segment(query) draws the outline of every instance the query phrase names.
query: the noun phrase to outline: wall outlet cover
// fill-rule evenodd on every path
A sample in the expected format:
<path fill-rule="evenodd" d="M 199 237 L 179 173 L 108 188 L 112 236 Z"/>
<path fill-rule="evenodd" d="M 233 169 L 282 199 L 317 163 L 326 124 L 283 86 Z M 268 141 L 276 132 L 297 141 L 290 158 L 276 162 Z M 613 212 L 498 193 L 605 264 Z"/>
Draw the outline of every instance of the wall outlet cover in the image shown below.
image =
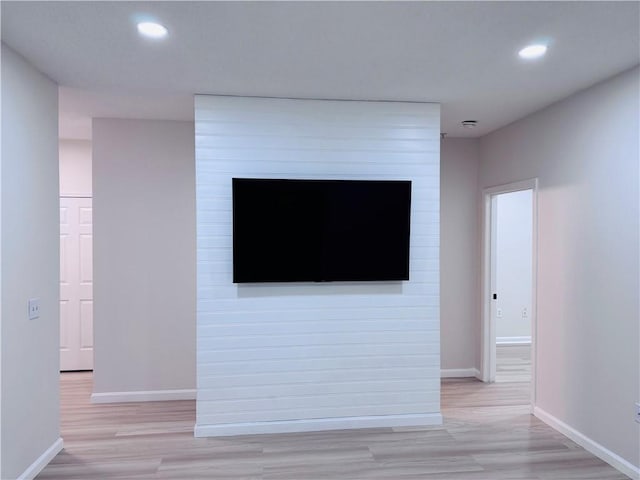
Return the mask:
<path fill-rule="evenodd" d="M 33 298 L 28 300 L 28 318 L 31 320 L 39 318 L 40 314 L 40 299 L 36 298 Z"/>

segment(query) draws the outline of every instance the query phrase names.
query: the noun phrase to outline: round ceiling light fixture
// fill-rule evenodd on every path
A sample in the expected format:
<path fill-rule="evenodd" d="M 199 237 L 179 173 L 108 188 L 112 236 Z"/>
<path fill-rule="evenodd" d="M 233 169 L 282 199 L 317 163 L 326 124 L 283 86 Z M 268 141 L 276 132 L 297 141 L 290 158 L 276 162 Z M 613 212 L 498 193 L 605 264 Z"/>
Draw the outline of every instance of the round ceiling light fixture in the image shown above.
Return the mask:
<path fill-rule="evenodd" d="M 543 44 L 533 44 L 525 47 L 520 50 L 518 54 L 521 58 L 528 60 L 536 59 L 544 56 L 547 50 L 547 45 Z"/>
<path fill-rule="evenodd" d="M 466 120 L 461 122 L 461 125 L 465 128 L 469 129 L 474 128 L 477 126 L 478 122 L 475 120 Z"/>
<path fill-rule="evenodd" d="M 168 33 L 168 29 L 164 26 L 158 23 L 152 22 L 141 22 L 137 24 L 137 29 L 140 35 L 150 38 L 157 39 L 164 38 Z"/>

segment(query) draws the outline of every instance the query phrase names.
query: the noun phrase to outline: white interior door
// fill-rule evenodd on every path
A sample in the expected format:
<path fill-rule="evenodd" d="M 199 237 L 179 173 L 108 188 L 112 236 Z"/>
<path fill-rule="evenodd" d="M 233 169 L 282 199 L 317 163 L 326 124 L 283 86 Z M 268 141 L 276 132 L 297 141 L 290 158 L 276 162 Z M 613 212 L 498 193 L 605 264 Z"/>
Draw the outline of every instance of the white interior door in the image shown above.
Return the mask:
<path fill-rule="evenodd" d="M 92 279 L 93 275 L 92 242 L 92 198 L 84 198 L 60 197 L 60 204 L 60 356 L 60 367 L 61 371 L 78 370 L 93 370 L 93 288 Z"/>

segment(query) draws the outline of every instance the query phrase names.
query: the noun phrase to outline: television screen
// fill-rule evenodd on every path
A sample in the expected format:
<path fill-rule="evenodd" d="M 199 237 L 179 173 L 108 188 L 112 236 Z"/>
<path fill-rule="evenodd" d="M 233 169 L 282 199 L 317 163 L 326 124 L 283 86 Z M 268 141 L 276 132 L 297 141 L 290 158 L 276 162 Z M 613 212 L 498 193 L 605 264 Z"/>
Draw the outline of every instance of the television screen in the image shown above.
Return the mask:
<path fill-rule="evenodd" d="M 276 282 L 379 281 L 409 279 L 409 254 L 411 181 L 310 180 L 259 179 L 234 178 L 232 182 L 233 200 L 233 283 Z"/>

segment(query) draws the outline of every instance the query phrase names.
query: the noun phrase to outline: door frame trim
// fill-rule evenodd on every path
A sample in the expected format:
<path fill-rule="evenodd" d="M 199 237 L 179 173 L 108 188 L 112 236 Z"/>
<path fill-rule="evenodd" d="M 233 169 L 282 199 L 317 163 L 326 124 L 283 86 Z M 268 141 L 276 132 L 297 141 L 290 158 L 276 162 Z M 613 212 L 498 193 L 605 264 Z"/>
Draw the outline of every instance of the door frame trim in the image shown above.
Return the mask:
<path fill-rule="evenodd" d="M 495 375 L 496 361 L 495 357 L 496 347 L 496 330 L 495 319 L 491 316 L 492 297 L 492 263 L 495 256 L 491 250 L 492 222 L 492 201 L 497 195 L 507 193 L 526 190 L 532 190 L 532 267 L 531 328 L 531 409 L 536 405 L 537 324 L 537 293 L 538 245 L 538 178 L 534 178 L 490 187 L 482 189 L 482 229 L 481 246 L 482 250 L 481 267 L 481 360 L 480 379 L 487 383 L 495 381 Z"/>

